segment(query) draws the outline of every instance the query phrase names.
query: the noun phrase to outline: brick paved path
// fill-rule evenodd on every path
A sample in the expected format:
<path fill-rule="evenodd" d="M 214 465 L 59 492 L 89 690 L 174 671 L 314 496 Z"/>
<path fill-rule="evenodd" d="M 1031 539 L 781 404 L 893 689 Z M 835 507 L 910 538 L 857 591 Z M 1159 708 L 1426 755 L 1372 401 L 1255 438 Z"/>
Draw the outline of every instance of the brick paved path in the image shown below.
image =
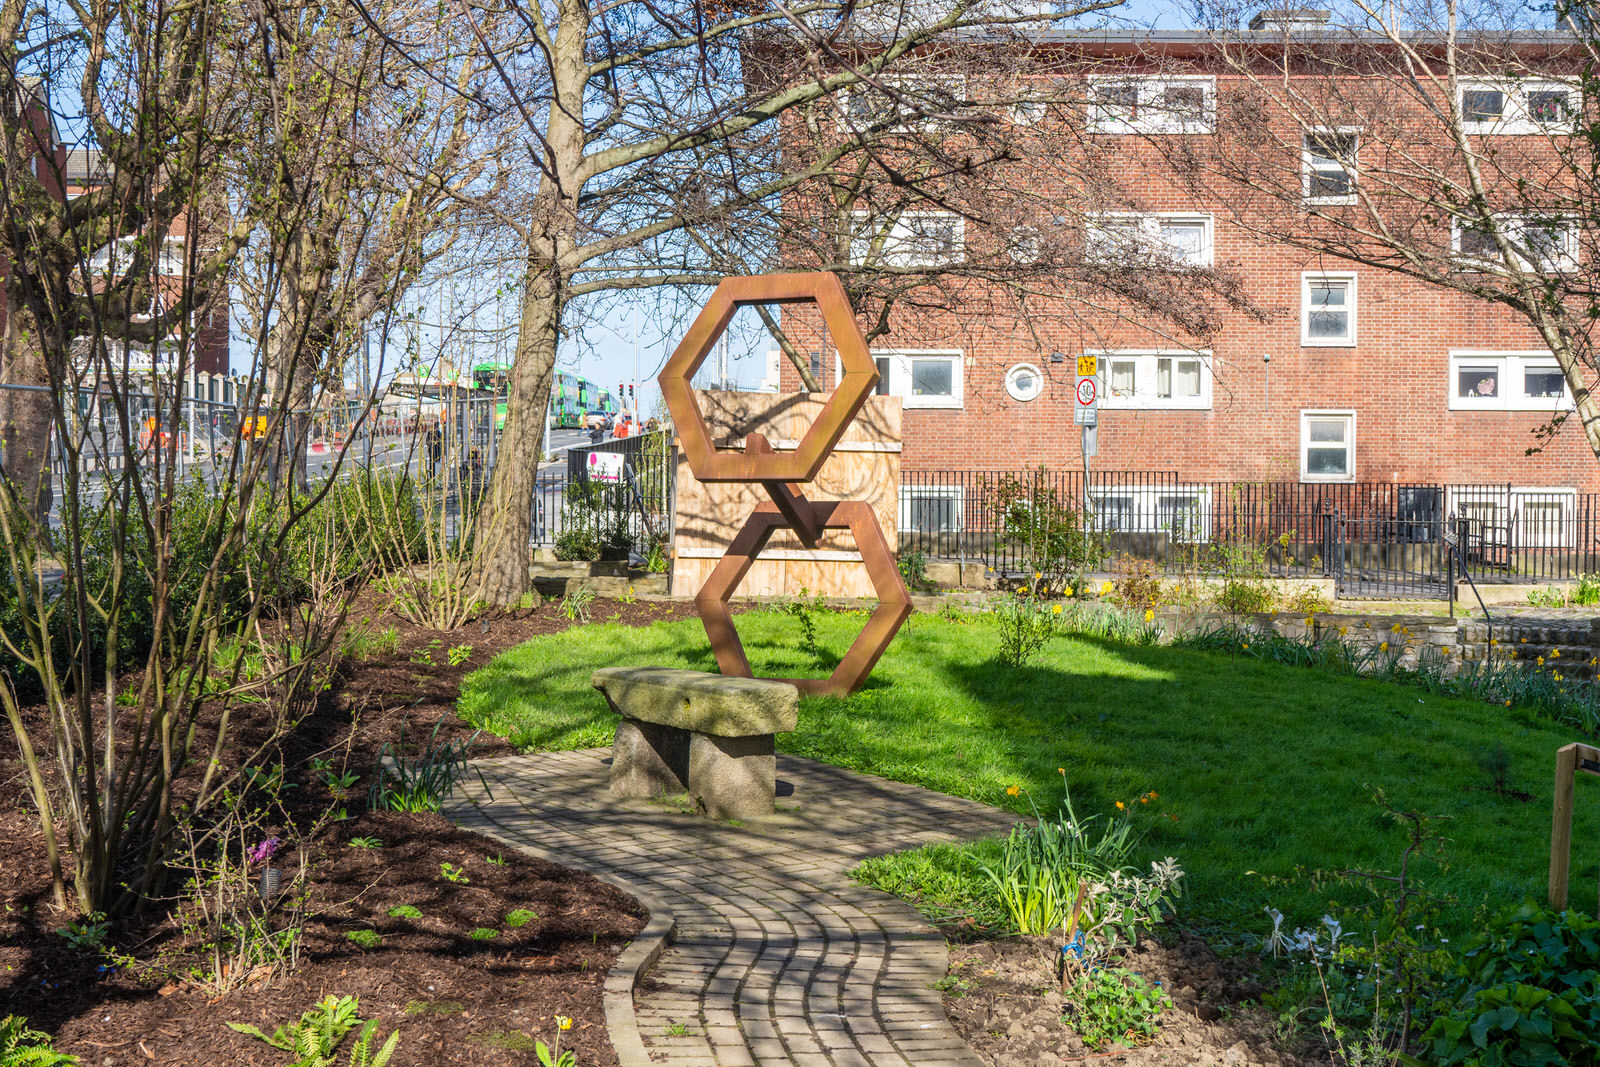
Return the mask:
<path fill-rule="evenodd" d="M 1006 831 L 1015 818 L 985 806 L 811 761 L 779 755 L 779 813 L 735 827 L 676 810 L 670 804 L 614 800 L 607 791 L 608 749 L 502 758 L 478 763 L 493 795 L 485 796 L 475 777 L 448 812 L 463 825 L 489 833 L 549 859 L 587 870 L 638 895 L 652 911 L 651 926 L 619 962 L 607 982 L 607 1023 L 624 1067 L 652 1064 L 688 1067 L 761 1064 L 977 1067 L 980 1062 L 951 1028 L 933 983 L 945 974 L 945 942 L 917 913 L 891 897 L 852 883 L 844 873 L 862 858 L 930 842 Z M 635 991 L 633 978 L 671 922 L 676 937 Z"/>

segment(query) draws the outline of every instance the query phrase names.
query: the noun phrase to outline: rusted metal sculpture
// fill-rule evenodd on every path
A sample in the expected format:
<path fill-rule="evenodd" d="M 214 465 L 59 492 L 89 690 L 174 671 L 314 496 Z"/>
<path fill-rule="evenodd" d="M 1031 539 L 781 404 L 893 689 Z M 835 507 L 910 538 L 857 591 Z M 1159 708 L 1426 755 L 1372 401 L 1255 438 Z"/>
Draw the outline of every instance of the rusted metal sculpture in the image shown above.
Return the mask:
<path fill-rule="evenodd" d="M 751 678 L 752 671 L 728 607 L 732 594 L 774 532 L 789 527 L 807 548 L 815 548 L 824 529 L 848 529 L 853 536 L 880 602 L 838 666 L 827 679 L 784 679 L 806 692 L 845 695 L 860 687 L 911 611 L 909 595 L 898 571 L 893 552 L 870 505 L 861 501 L 811 501 L 802 486 L 813 481 L 878 382 L 878 373 L 837 277 L 829 272 L 728 278 L 719 285 L 657 378 L 690 469 L 701 482 L 748 482 L 761 484 L 773 501 L 756 507 L 695 598 L 722 673 Z M 777 453 L 763 434 L 749 434 L 743 452 L 717 450 L 692 393 L 691 379 L 741 305 L 815 303 L 837 346 L 843 375 L 815 420 L 792 452 Z"/>

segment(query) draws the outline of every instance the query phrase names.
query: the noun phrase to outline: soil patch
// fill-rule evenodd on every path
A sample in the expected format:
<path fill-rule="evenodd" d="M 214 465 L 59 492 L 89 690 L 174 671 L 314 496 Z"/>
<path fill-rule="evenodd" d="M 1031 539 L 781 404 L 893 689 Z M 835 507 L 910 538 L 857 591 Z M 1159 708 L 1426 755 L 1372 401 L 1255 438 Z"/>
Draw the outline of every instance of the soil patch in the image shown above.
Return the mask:
<path fill-rule="evenodd" d="M 958 1032 L 988 1064 L 1054 1067 L 1064 1063 L 1088 1063 L 1138 1067 L 1177 1065 L 1201 1067 L 1303 1067 L 1326 1062 L 1326 1056 L 1314 1059 L 1275 1046 L 1273 1021 L 1268 1013 L 1249 1004 L 1262 990 L 1252 979 L 1250 959 L 1220 959 L 1202 940 L 1185 933 L 1169 946 L 1147 938 L 1121 963 L 1169 992 L 1174 1006 L 1161 1014 L 1159 1037 L 1137 1049 L 1113 1046 L 1098 1050 L 1087 1047 L 1062 1019 L 1068 1010 L 1055 976 L 1056 941 L 1044 938 L 1016 938 L 951 946 L 949 973 L 941 986 L 947 1011 Z"/>
<path fill-rule="evenodd" d="M 0 754 L 0 1004 L 56 1038 L 56 1049 L 78 1055 L 86 1067 L 155 1063 L 185 1065 L 277 1064 L 285 1057 L 258 1040 L 227 1029 L 227 1022 L 253 1023 L 269 1034 L 328 994 L 358 996 L 362 1018 L 380 1021 L 380 1035 L 401 1031 L 394 1067 L 443 1063 L 503 1065 L 535 1063 L 534 1039 L 552 1040 L 557 1014 L 574 1020 L 562 1042 L 585 1066 L 617 1063 L 605 1029 L 600 993 L 605 974 L 645 921 L 637 901 L 586 874 L 515 854 L 487 838 L 455 828 L 439 816 L 363 811 L 372 770 L 385 745 L 416 753 L 435 735 L 443 742 L 474 733 L 453 714 L 462 678 L 512 645 L 575 625 L 552 603 L 526 611 L 492 613 L 453 632 L 426 631 L 385 612 L 379 598 L 369 592 L 350 609 L 350 625 L 384 637 L 375 653 L 345 660 L 307 718 L 279 745 L 286 778 L 299 786 L 284 795 L 302 826 L 337 802 L 353 817 L 331 824 L 317 841 L 311 888 L 317 912 L 306 928 L 301 966 L 272 986 L 211 997 L 182 980 L 186 934 L 165 914 L 114 927 L 107 943 L 135 962 L 117 967 L 92 949 L 75 948 L 55 932 L 79 916 L 53 908 L 43 841 L 12 744 Z M 694 615 L 692 605 L 675 602 L 595 600 L 591 618 L 636 626 Z M 310 771 L 315 757 L 362 776 L 341 802 Z M 471 754 L 481 757 L 512 751 L 503 740 L 480 734 Z M 376 932 L 382 942 L 366 949 L 346 936 L 361 929 Z M 453 882 L 440 875 L 443 863 L 465 871 L 466 880 Z M 351 837 L 377 838 L 383 848 L 349 847 Z"/>

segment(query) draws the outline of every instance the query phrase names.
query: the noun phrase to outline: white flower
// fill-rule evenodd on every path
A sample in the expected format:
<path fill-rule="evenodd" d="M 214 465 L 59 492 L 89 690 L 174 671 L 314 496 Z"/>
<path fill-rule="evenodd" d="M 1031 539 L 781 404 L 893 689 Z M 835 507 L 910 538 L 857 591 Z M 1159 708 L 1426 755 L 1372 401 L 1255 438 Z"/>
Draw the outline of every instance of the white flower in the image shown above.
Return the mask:
<path fill-rule="evenodd" d="M 1339 939 L 1342 935 L 1342 925 L 1330 915 L 1325 914 L 1321 920 L 1324 926 L 1328 929 L 1330 937 L 1329 951 L 1336 951 Z"/>

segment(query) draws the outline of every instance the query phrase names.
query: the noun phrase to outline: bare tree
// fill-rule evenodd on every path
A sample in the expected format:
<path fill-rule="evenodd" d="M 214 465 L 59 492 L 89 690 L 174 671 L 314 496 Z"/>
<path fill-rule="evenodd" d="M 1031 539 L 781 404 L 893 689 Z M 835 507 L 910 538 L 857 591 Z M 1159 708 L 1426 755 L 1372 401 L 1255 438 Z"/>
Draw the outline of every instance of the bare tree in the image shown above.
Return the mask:
<path fill-rule="evenodd" d="M 1589 449 L 1600 458 L 1600 403 L 1591 388 L 1597 368 L 1592 332 L 1600 307 L 1600 232 L 1591 224 L 1598 186 L 1593 98 L 1598 39 L 1589 4 L 1561 5 L 1556 29 L 1534 30 L 1518 23 L 1526 9 L 1498 3 L 1471 7 L 1457 0 L 1405 7 L 1356 0 L 1345 26 L 1258 22 L 1255 30 L 1220 29 L 1211 44 L 1231 83 L 1219 93 L 1217 136 L 1166 144 L 1166 158 L 1205 202 L 1226 205 L 1233 223 L 1274 243 L 1388 271 L 1510 310 L 1530 327 L 1557 360 Z M 1559 411 L 1537 433 L 1532 452 L 1558 432 L 1570 413 Z M 1214 25 L 1238 27 L 1243 11 L 1223 5 L 1211 11 Z"/>
<path fill-rule="evenodd" d="M 501 105 L 523 123 L 525 198 L 518 210 L 502 209 L 502 221 L 518 235 L 524 261 L 521 318 L 504 433 L 491 485 L 482 549 L 486 596 L 491 602 L 514 603 L 527 588 L 530 503 L 557 348 L 574 305 L 593 294 L 715 283 L 731 261 L 724 236 L 815 178 L 845 171 L 891 127 L 869 122 L 829 143 L 790 153 L 776 140 L 764 151 L 746 151 L 764 135 L 776 139 L 787 115 L 864 82 L 906 99 L 883 80 L 905 64 L 952 41 L 983 38 L 989 51 L 1002 52 L 1015 37 L 1113 6 L 1096 1 L 1046 12 L 965 1 L 938 9 L 892 0 L 858 3 L 811 2 L 796 6 L 663 4 L 642 0 L 608 7 L 563 0 L 543 7 L 513 5 L 502 37 L 481 31 L 500 80 Z M 924 186 L 941 174 L 942 163 L 928 160 L 904 178 Z M 484 9 L 462 4 L 461 17 L 482 26 Z M 938 118 L 938 106 L 921 93 L 921 109 Z M 875 182 L 887 173 L 880 160 L 869 164 Z M 960 170 L 981 169 L 982 152 Z"/>
<path fill-rule="evenodd" d="M 403 3 L 361 8 L 352 3 L 308 6 L 267 2 L 257 14 L 265 46 L 277 57 L 252 91 L 260 95 L 268 121 L 245 185 L 286 180 L 306 190 L 299 215 L 263 218 L 260 246 L 248 264 L 265 264 L 275 287 L 260 285 L 254 270 L 240 280 L 254 331 L 265 339 L 265 383 L 270 393 L 286 395 L 291 413 L 275 446 L 283 462 L 273 463 L 280 484 L 292 475 L 304 491 L 307 431 L 312 405 L 325 390 L 341 391 L 344 369 L 367 323 L 386 314 L 452 245 L 473 192 L 496 150 L 480 136 L 475 85 L 483 70 L 473 40 L 452 38 L 450 24 L 439 25 L 433 6 Z M 401 54 L 424 67 L 421 76 Z"/>

